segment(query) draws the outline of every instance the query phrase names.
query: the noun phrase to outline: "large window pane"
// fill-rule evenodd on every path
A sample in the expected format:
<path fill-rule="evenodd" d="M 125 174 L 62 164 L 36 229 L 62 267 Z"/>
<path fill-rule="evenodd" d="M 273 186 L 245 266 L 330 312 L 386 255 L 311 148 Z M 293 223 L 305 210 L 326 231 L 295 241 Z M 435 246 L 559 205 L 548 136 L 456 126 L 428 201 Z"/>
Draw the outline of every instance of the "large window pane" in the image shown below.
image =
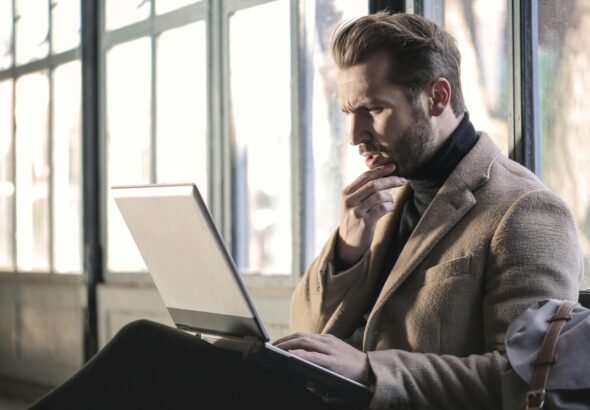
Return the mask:
<path fill-rule="evenodd" d="M 16 47 L 16 60 L 17 64 L 21 64 L 47 56 L 49 48 L 48 36 L 49 24 L 49 5 L 47 1 L 43 0 L 16 0 L 16 37 L 15 41 Z"/>
<path fill-rule="evenodd" d="M 146 19 L 150 14 L 151 0 L 105 0 L 105 30 L 111 30 L 122 27 L 126 25 Z"/>
<path fill-rule="evenodd" d="M 336 80 L 337 68 L 332 58 L 330 39 L 333 32 L 340 23 L 348 19 L 367 14 L 368 7 L 366 2 L 336 2 L 329 0 L 307 0 L 306 10 L 309 14 L 306 25 L 308 42 L 311 46 L 310 58 L 306 60 L 306 69 L 311 80 L 306 91 L 312 95 L 311 141 L 313 168 L 313 174 L 308 179 L 313 181 L 313 213 L 309 222 L 314 231 L 313 242 L 308 248 L 313 257 L 318 254 L 323 244 L 338 225 L 340 192 L 344 186 L 366 170 L 363 158 L 358 155 L 358 148 L 348 145 L 348 121 L 341 111 L 337 93 Z"/>
<path fill-rule="evenodd" d="M 80 42 L 80 0 L 52 0 L 52 52 L 57 53 L 62 52 L 74 48 L 78 46 Z"/>
<path fill-rule="evenodd" d="M 539 28 L 539 46 L 538 51 L 540 108 L 541 116 L 541 136 L 542 180 L 567 203 L 573 211 L 578 227 L 585 259 L 586 274 L 583 287 L 590 288 L 590 157 L 588 153 L 590 149 L 590 104 L 587 96 L 590 92 L 590 49 L 586 46 L 590 33 L 590 3 L 583 0 L 540 0 L 538 4 Z"/>
<path fill-rule="evenodd" d="M 135 41 L 116 46 L 107 53 L 106 75 L 107 89 L 106 101 L 107 105 L 106 120 L 108 150 L 108 182 L 106 186 L 150 183 L 151 157 L 150 131 L 151 99 L 150 87 L 151 83 L 151 61 L 150 42 L 147 37 Z M 142 259 L 113 201 L 108 188 L 108 269 L 114 271 L 140 271 L 145 269 Z"/>
<path fill-rule="evenodd" d="M 487 132 L 504 154 L 508 155 L 509 146 L 508 89 L 509 80 L 508 73 L 508 37 L 507 12 L 508 2 L 504 0 L 491 1 L 487 0 L 436 0 L 435 9 L 444 8 L 444 22 L 440 22 L 457 40 L 461 56 L 461 75 L 462 89 L 466 105 L 475 128 Z"/>
<path fill-rule="evenodd" d="M 183 27 L 165 32 L 158 38 L 157 59 L 157 154 L 157 181 L 162 182 L 196 182 L 203 195 L 207 195 L 207 167 L 208 149 L 206 136 L 207 128 L 207 93 L 206 62 L 207 50 L 206 45 L 205 22 L 199 22 Z"/>
<path fill-rule="evenodd" d="M 54 266 L 56 272 L 82 272 L 81 258 L 82 254 L 82 180 L 81 157 L 81 116 L 80 112 L 81 100 L 81 68 L 79 60 L 59 67 L 53 73 L 53 157 L 52 161 L 53 189 L 53 238 Z"/>
<path fill-rule="evenodd" d="M 290 26 L 289 1 L 281 0 L 238 11 L 230 19 L 230 70 L 232 130 L 236 156 L 235 170 L 236 196 L 234 201 L 236 258 L 241 271 L 261 273 L 290 273 L 292 256 L 290 135 L 291 131 L 291 97 Z M 264 27 L 264 30 L 254 30 L 253 27 Z"/>
<path fill-rule="evenodd" d="M 49 271 L 49 183 L 50 171 L 48 153 L 48 113 L 49 91 L 48 77 L 46 73 L 34 73 L 19 78 L 16 83 L 16 105 L 15 109 L 16 125 L 16 188 L 17 210 L 16 229 L 17 251 L 17 267 L 19 271 Z"/>
<path fill-rule="evenodd" d="M 10 80 L 0 82 L 0 270 L 14 270 L 14 264 L 13 256 L 14 248 L 14 239 L 13 235 L 14 227 L 14 219 L 13 215 L 14 209 L 13 158 L 12 119 L 12 92 L 13 82 Z"/>
<path fill-rule="evenodd" d="M 0 1 L 0 69 L 4 69 L 11 66 L 12 62 L 12 38 L 13 18 L 12 1 L 5 1 Z"/>

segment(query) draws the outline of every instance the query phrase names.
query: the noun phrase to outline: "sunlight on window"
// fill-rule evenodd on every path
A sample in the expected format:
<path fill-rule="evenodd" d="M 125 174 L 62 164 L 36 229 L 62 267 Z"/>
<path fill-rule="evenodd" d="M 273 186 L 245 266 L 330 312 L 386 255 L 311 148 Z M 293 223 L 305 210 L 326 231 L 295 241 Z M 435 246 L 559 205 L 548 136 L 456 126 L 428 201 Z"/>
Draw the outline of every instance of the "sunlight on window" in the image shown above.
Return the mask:
<path fill-rule="evenodd" d="M 16 26 L 15 43 L 17 64 L 23 64 L 47 56 L 49 48 L 48 36 L 49 26 L 49 9 L 47 1 L 39 2 L 39 0 L 16 0 Z"/>
<path fill-rule="evenodd" d="M 238 248 L 235 257 L 240 270 L 248 272 L 287 274 L 291 272 L 292 251 L 291 178 L 290 140 L 291 126 L 291 50 L 289 1 L 279 0 L 236 12 L 230 19 L 230 63 L 231 109 L 232 121 L 230 126 L 236 145 L 234 207 L 236 228 L 234 232 Z M 264 26 L 264 30 L 251 28 Z"/>
<path fill-rule="evenodd" d="M 14 239 L 14 220 L 13 216 L 14 208 L 13 158 L 12 117 L 12 90 L 13 84 L 12 80 L 0 81 L 0 270 L 5 270 L 10 271 L 14 269 L 13 247 Z"/>
<path fill-rule="evenodd" d="M 203 196 L 207 197 L 207 167 L 208 163 L 207 124 L 207 55 L 205 22 L 198 22 L 187 26 L 167 31 L 160 35 L 157 44 L 157 116 L 156 168 L 157 181 L 165 183 L 196 182 Z"/>
<path fill-rule="evenodd" d="M 105 30 L 112 30 L 146 19 L 150 14 L 151 0 L 105 0 Z"/>
<path fill-rule="evenodd" d="M 60 273 L 77 272 L 82 272 L 82 205 L 81 128 L 81 68 L 79 60 L 58 67 L 53 73 L 53 150 L 52 167 L 53 189 L 53 240 L 54 262 L 55 271 Z"/>
<path fill-rule="evenodd" d="M 53 53 L 59 53 L 77 47 L 80 42 L 80 0 L 52 0 L 52 49 Z"/>
<path fill-rule="evenodd" d="M 49 271 L 49 184 L 50 170 L 48 154 L 48 119 L 49 85 L 47 73 L 34 73 L 20 77 L 16 83 L 16 104 L 15 109 L 16 131 L 16 183 L 17 189 L 16 196 L 17 216 L 16 221 L 17 267 L 19 271 Z"/>
<path fill-rule="evenodd" d="M 590 33 L 590 2 L 579 0 L 565 0 L 558 2 L 546 0 L 539 0 L 539 47 L 538 52 L 541 137 L 541 173 L 543 181 L 566 202 L 571 209 L 578 226 L 578 231 L 585 259 L 585 278 L 582 288 L 590 288 L 590 158 L 588 154 L 590 146 L 590 103 L 587 97 L 590 92 L 590 51 L 587 46 L 587 40 Z"/>
<path fill-rule="evenodd" d="M 462 89 L 466 105 L 475 128 L 489 134 L 504 155 L 508 155 L 509 146 L 508 89 L 508 50 L 507 1 L 474 0 L 467 2 L 459 0 L 444 0 L 445 27 L 457 40 L 461 56 L 461 77 Z"/>
<path fill-rule="evenodd" d="M 143 184 L 150 182 L 151 159 L 150 125 L 151 103 L 150 85 L 151 81 L 151 63 L 150 42 L 148 38 L 144 38 L 113 47 L 107 54 L 106 74 L 107 88 L 107 110 L 106 114 L 107 140 L 108 187 L 116 185 Z M 145 271 L 145 266 L 128 230 L 108 190 L 108 269 L 112 271 Z"/>
<path fill-rule="evenodd" d="M 4 69 L 10 67 L 12 64 L 12 39 L 13 17 L 12 1 L 0 1 L 0 69 Z"/>
<path fill-rule="evenodd" d="M 312 78 L 312 90 L 306 91 L 312 93 L 312 120 L 311 139 L 313 166 L 313 215 L 310 223 L 314 230 L 313 244 L 308 245 L 312 256 L 316 256 L 325 242 L 337 227 L 339 220 L 339 205 L 341 189 L 366 170 L 364 160 L 358 154 L 358 148 L 349 145 L 348 140 L 349 123 L 347 119 L 340 110 L 336 82 L 337 67 L 332 57 L 330 40 L 333 32 L 339 24 L 349 19 L 367 14 L 369 8 L 365 2 L 334 2 L 330 0 L 308 0 L 306 4 L 307 19 L 306 24 L 306 35 L 309 39 L 308 43 L 311 47 L 311 57 L 308 61 L 306 69 Z"/>

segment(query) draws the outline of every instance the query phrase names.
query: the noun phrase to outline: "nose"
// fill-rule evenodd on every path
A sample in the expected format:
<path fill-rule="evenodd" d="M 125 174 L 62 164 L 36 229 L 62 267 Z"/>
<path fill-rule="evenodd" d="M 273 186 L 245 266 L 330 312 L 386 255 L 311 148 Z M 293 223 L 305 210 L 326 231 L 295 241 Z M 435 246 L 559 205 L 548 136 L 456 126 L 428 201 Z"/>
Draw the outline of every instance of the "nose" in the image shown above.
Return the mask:
<path fill-rule="evenodd" d="M 362 142 L 370 138 L 370 135 L 368 131 L 366 121 L 362 117 L 362 116 L 356 113 L 352 113 L 348 116 L 350 117 L 349 144 L 354 146 L 358 145 Z"/>

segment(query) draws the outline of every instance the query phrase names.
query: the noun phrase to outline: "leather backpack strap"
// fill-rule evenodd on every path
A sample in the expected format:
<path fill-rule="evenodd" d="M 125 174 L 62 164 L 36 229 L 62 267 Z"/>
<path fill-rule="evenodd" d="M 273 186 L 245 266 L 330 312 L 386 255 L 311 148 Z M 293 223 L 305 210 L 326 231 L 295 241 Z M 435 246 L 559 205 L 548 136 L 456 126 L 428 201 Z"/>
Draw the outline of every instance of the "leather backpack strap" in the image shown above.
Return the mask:
<path fill-rule="evenodd" d="M 572 318 L 572 312 L 578 303 L 570 301 L 564 301 L 560 306 L 557 311 L 548 321 L 550 325 L 546 333 L 536 360 L 534 364 L 533 376 L 530 388 L 526 395 L 525 410 L 538 410 L 542 409 L 545 398 L 545 390 L 548 379 L 551 366 L 558 360 L 555 353 L 558 337 L 565 323 Z"/>

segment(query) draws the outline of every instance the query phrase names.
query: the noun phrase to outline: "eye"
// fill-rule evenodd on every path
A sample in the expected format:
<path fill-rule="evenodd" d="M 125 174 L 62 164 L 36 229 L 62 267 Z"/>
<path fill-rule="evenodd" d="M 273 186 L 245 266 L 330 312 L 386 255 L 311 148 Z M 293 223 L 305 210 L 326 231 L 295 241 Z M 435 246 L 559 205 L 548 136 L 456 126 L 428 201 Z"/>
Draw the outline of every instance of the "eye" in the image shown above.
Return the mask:
<path fill-rule="evenodd" d="M 369 111 L 373 114 L 378 114 L 382 112 L 383 111 L 383 107 L 373 107 L 372 109 L 371 107 Z"/>

